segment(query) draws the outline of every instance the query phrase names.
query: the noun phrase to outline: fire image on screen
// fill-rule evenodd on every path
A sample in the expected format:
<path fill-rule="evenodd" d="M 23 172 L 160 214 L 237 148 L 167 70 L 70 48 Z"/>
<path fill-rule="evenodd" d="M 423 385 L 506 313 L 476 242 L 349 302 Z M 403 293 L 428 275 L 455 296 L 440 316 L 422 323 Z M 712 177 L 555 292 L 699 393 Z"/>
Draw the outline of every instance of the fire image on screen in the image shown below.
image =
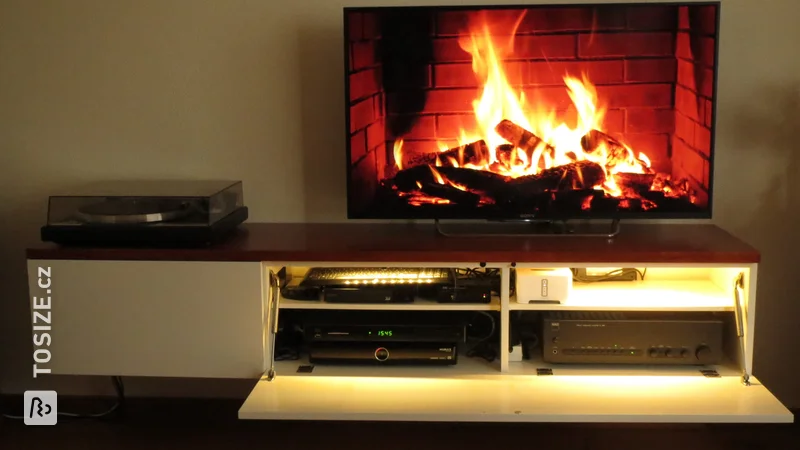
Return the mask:
<path fill-rule="evenodd" d="M 350 218 L 483 218 L 487 219 L 643 217 L 710 217 L 711 203 L 718 18 L 718 4 L 649 4 L 513 7 L 492 8 L 470 7 L 357 8 L 345 9 L 348 212 Z"/>

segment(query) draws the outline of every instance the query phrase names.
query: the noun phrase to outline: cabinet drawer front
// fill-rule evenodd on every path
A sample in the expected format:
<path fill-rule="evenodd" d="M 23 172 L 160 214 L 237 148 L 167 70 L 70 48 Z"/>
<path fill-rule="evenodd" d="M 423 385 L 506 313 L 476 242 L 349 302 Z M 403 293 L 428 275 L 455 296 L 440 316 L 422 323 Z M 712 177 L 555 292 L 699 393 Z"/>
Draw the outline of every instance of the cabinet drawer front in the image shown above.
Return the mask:
<path fill-rule="evenodd" d="M 33 332 L 50 334 L 50 340 L 34 337 L 36 348 L 50 351 L 50 361 L 39 365 L 57 374 L 220 378 L 256 378 L 263 372 L 265 366 L 261 263 L 213 262 L 28 260 L 29 287 L 34 325 L 50 325 L 51 329 Z M 39 351 L 40 360 L 47 354 Z"/>

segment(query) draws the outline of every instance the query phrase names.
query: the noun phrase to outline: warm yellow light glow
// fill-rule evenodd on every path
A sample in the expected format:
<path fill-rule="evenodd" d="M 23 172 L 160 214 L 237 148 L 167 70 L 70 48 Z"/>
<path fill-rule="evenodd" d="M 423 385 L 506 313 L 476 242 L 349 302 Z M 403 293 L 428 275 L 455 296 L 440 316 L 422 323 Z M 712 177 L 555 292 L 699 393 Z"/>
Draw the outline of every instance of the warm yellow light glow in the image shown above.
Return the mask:
<path fill-rule="evenodd" d="M 431 388 L 436 387 L 449 388 L 472 381 L 491 384 L 496 383 L 510 383 L 524 388 L 532 383 L 537 384 L 545 383 L 555 389 L 567 389 L 573 392 L 586 390 L 587 397 L 598 394 L 596 390 L 606 388 L 618 395 L 637 395 L 644 392 L 650 393 L 657 392 L 659 387 L 703 390 L 709 382 L 715 381 L 698 375 L 572 375 L 552 376 L 544 378 L 534 375 L 500 377 L 491 379 L 481 376 L 474 378 L 446 378 L 418 376 L 402 377 L 376 376 L 334 376 L 310 378 L 306 382 L 323 384 L 326 389 L 342 388 L 346 387 L 352 388 L 356 386 L 360 389 L 388 389 Z M 672 392 L 668 389 L 662 392 Z"/>
<path fill-rule="evenodd" d="M 571 385 L 576 388 L 585 387 L 595 389 L 599 387 L 623 387 L 633 389 L 647 387 L 673 387 L 681 385 L 696 385 L 700 377 L 696 376 L 682 376 L 678 375 L 672 376 L 636 375 L 616 375 L 612 376 L 594 375 L 576 375 L 572 376 L 560 376 L 557 380 L 559 384 Z"/>
<path fill-rule="evenodd" d="M 414 280 L 429 279 L 433 279 L 432 276 L 419 275 L 411 274 L 398 274 L 391 277 L 383 277 L 389 279 L 410 279 Z M 363 274 L 358 274 L 346 276 L 339 278 L 345 280 L 350 280 L 371 279 L 375 277 L 370 274 L 367 273 Z"/>
<path fill-rule="evenodd" d="M 404 389 L 417 387 L 422 388 L 440 385 L 463 383 L 465 380 L 430 377 L 399 377 L 377 376 L 370 377 L 364 376 L 359 377 L 343 376 L 329 376 L 331 377 L 308 378 L 309 382 L 316 383 L 332 388 L 336 386 L 345 387 L 350 387 L 357 386 L 364 389 L 377 388 L 404 388 Z"/>
<path fill-rule="evenodd" d="M 651 281 L 578 283 L 574 284 L 569 298 L 563 306 L 576 307 L 637 308 L 672 308 L 676 309 L 707 308 L 729 309 L 733 307 L 733 298 L 710 280 L 665 281 L 657 280 Z"/>

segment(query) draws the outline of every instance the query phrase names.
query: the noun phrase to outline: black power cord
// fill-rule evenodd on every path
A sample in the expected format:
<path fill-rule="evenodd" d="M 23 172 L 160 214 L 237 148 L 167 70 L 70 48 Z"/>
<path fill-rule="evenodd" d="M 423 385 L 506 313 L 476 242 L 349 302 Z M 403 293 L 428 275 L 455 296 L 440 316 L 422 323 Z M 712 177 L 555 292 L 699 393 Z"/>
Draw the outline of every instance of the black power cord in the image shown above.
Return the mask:
<path fill-rule="evenodd" d="M 114 386 L 116 395 L 116 401 L 108 410 L 98 413 L 84 413 L 58 412 L 57 415 L 61 417 L 65 417 L 81 419 L 98 419 L 107 417 L 123 407 L 125 402 L 125 388 L 121 377 L 117 376 L 112 377 L 112 382 Z M 3 418 L 15 420 L 24 420 L 23 416 L 10 415 L 6 414 L 2 414 Z"/>
<path fill-rule="evenodd" d="M 489 332 L 481 338 L 467 350 L 466 355 L 468 357 L 480 357 L 490 362 L 494 361 L 497 357 L 497 352 L 494 345 L 488 341 L 495 336 L 497 328 L 494 316 L 487 312 L 479 311 L 475 313 L 484 316 L 489 320 L 490 326 Z"/>

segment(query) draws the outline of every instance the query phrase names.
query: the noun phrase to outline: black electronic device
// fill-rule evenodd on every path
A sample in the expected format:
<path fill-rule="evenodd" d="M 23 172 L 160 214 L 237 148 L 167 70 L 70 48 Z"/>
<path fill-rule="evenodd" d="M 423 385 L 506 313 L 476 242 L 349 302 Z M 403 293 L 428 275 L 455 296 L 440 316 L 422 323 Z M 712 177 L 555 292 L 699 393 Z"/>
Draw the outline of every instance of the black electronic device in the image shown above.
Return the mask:
<path fill-rule="evenodd" d="M 465 330 L 464 325 L 444 324 L 386 324 L 382 325 L 358 324 L 332 325 L 305 325 L 305 342 L 445 342 L 456 343 L 464 340 Z"/>
<path fill-rule="evenodd" d="M 402 365 L 424 365 L 428 364 L 441 365 L 452 365 L 457 363 L 457 347 L 454 343 L 420 342 L 387 342 L 383 343 L 369 342 L 318 342 L 309 346 L 309 361 L 314 364 L 354 363 L 359 364 Z"/>
<path fill-rule="evenodd" d="M 419 364 L 456 364 L 459 343 L 464 342 L 466 334 L 466 323 L 461 315 L 436 311 L 422 313 L 409 311 L 320 311 L 308 311 L 302 319 L 302 327 L 311 362 L 316 363 Z"/>
<path fill-rule="evenodd" d="M 443 286 L 439 287 L 436 296 L 437 303 L 490 303 L 492 296 L 492 287 L 487 283 L 462 283 L 460 279 L 456 284 Z"/>
<path fill-rule="evenodd" d="M 315 311 L 304 316 L 303 321 L 304 336 L 306 342 L 443 342 L 456 343 L 465 341 L 466 323 L 459 315 L 443 314 L 439 311 L 422 313 L 402 311 Z"/>
<path fill-rule="evenodd" d="M 41 229 L 41 240 L 66 245 L 160 247 L 188 247 L 209 245 L 225 239 L 242 223 L 248 218 L 248 208 L 243 205 L 243 194 L 242 183 L 237 181 L 114 181 L 90 184 L 66 194 L 49 197 L 48 222 Z"/>
<path fill-rule="evenodd" d="M 285 285 L 281 287 L 280 293 L 282 298 L 293 300 L 314 301 L 320 301 L 322 298 L 322 288 L 317 286 L 306 286 L 302 284 L 302 278 L 291 278 Z"/>
<path fill-rule="evenodd" d="M 398 268 L 394 267 L 376 268 L 338 268 L 317 267 L 309 269 L 301 284 L 305 286 L 339 286 L 343 287 L 360 286 L 408 286 L 431 285 L 446 283 L 451 283 L 451 270 L 444 268 Z"/>
<path fill-rule="evenodd" d="M 332 303 L 376 304 L 387 303 L 412 303 L 414 300 L 414 290 L 406 286 L 370 286 L 348 287 L 340 287 L 328 286 L 323 289 L 323 298 L 325 302 Z"/>
<path fill-rule="evenodd" d="M 637 364 L 672 365 L 707 365 L 720 363 L 723 358 L 723 339 L 724 319 L 713 313 L 587 312 L 554 312 L 542 316 L 543 361 L 553 363 Z"/>

